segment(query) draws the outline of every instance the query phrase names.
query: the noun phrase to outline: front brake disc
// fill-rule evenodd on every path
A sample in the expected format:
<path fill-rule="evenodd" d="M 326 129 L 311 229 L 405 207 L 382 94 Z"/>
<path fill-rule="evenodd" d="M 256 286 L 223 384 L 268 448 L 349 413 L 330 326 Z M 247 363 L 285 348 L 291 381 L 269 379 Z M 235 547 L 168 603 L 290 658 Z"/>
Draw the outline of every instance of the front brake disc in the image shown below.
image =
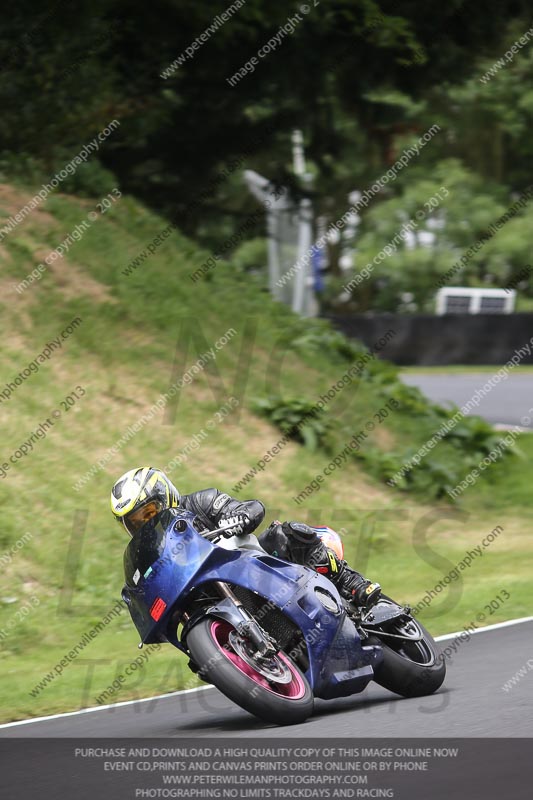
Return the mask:
<path fill-rule="evenodd" d="M 229 641 L 233 650 L 241 659 L 269 681 L 280 684 L 286 684 L 290 683 L 293 677 L 291 671 L 277 655 L 265 658 L 261 657 L 259 659 L 249 651 L 250 644 L 239 635 L 235 630 L 229 633 Z"/>

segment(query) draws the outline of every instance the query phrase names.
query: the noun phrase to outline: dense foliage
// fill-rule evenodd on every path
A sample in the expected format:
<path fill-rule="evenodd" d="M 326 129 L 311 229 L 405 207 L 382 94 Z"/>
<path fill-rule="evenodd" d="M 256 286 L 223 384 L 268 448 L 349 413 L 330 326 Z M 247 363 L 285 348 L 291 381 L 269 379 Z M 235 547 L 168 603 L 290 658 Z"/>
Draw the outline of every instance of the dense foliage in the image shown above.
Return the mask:
<path fill-rule="evenodd" d="M 436 123 L 442 130 L 373 200 L 352 240 L 329 247 L 331 271 L 325 301 L 348 309 L 421 310 L 432 306 L 435 282 L 509 204 L 512 195 L 533 184 L 531 137 L 533 53 L 528 42 L 489 75 L 488 71 L 529 28 L 528 3 L 491 0 L 481 5 L 465 0 L 396 3 L 384 0 L 338 0 L 289 6 L 279 0 L 240 0 L 213 4 L 176 0 L 158 0 L 150 4 L 110 0 L 70 4 L 60 0 L 37 14 L 31 0 L 21 0 L 6 17 L 0 37 L 0 173 L 6 180 L 47 181 L 115 118 L 121 124 L 62 189 L 95 196 L 117 183 L 175 221 L 177 226 L 216 250 L 249 218 L 250 198 L 243 184 L 243 170 L 250 167 L 291 188 L 294 197 L 310 190 L 316 213 L 331 222 L 347 211 L 349 191 L 367 188 L 389 168 L 406 147 Z M 527 208 L 462 271 L 461 282 L 511 283 L 524 269 L 532 244 L 531 216 Z M 351 298 L 339 295 L 342 286 L 384 247 L 402 223 L 444 183 L 451 193 L 437 214 L 434 243 L 400 247 Z M 237 241 L 237 266 L 259 270 L 265 262 L 264 225 L 260 214 Z M 303 131 L 312 185 L 302 186 L 291 173 L 291 131 L 296 126 Z M 352 254 L 353 272 L 341 271 L 337 263 L 342 252 Z M 274 39 L 270 52 L 258 59 L 259 50 Z M 257 244 L 248 250 L 246 240 L 256 237 Z M 528 278 L 518 288 L 529 290 Z"/>

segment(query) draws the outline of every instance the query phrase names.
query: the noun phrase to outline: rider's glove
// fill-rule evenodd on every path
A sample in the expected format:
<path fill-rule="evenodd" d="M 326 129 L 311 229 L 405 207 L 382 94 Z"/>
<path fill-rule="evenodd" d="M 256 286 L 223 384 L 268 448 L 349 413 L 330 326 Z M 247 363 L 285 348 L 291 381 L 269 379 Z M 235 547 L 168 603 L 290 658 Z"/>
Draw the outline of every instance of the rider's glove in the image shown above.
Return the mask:
<path fill-rule="evenodd" d="M 221 520 L 220 526 L 225 528 L 223 535 L 224 537 L 228 538 L 235 535 L 242 535 L 246 529 L 250 519 L 244 514 L 224 518 L 226 519 Z"/>

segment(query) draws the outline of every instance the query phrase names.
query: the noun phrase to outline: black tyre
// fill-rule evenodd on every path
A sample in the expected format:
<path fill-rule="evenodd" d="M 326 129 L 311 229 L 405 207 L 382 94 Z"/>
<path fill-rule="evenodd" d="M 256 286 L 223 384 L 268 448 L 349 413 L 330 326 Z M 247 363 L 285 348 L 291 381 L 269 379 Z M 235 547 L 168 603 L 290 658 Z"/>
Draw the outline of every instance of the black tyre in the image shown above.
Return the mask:
<path fill-rule="evenodd" d="M 215 686 L 231 700 L 252 714 L 267 722 L 284 725 L 301 723 L 312 714 L 314 701 L 313 694 L 306 678 L 288 656 L 280 651 L 266 663 L 253 665 L 253 646 L 246 650 L 246 643 L 236 637 L 236 631 L 228 622 L 214 618 L 206 618 L 195 625 L 187 635 L 187 643 L 192 659 L 198 667 L 199 675 Z"/>
<path fill-rule="evenodd" d="M 382 664 L 376 669 L 374 679 L 380 685 L 404 697 L 416 697 L 432 694 L 442 685 L 446 672 L 444 660 L 440 658 L 438 648 L 432 636 L 418 620 L 401 618 L 387 626 L 387 631 L 398 635 L 408 632 L 411 636 L 416 632 L 421 637 L 418 641 L 410 639 L 397 639 L 386 636 L 380 637 L 378 630 L 367 640 L 369 644 L 376 644 L 382 646 L 384 657 Z"/>

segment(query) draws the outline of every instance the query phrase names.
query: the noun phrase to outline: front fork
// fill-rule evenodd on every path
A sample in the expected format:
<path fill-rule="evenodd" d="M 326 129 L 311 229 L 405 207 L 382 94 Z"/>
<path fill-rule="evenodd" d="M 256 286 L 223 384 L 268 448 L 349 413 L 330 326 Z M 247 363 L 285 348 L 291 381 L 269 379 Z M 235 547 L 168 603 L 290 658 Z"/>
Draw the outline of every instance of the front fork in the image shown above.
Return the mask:
<path fill-rule="evenodd" d="M 277 650 L 275 640 L 267 634 L 250 614 L 228 585 L 217 580 L 211 585 L 217 590 L 221 597 L 221 602 L 206 608 L 188 618 L 185 624 L 182 634 L 182 639 L 186 639 L 187 634 L 194 624 L 207 616 L 225 620 L 234 627 L 239 636 L 248 641 L 256 648 L 256 656 L 267 657 L 276 654 Z"/>

